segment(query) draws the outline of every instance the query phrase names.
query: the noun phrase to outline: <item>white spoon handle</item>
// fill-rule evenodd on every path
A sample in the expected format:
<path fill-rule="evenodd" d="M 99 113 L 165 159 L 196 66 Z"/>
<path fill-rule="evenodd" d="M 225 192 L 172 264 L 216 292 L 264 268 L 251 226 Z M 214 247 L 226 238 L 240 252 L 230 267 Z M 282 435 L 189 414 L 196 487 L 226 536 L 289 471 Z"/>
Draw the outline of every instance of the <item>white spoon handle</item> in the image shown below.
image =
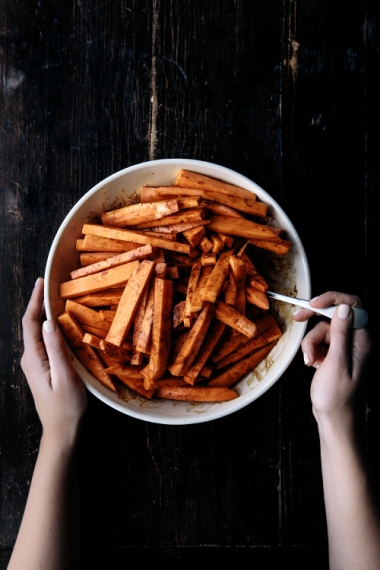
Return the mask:
<path fill-rule="evenodd" d="M 317 314 L 325 316 L 331 319 L 338 305 L 333 305 L 325 308 L 317 309 L 310 305 L 309 301 L 301 299 L 291 297 L 283 295 L 269 291 L 266 292 L 268 297 L 310 310 Z M 356 307 L 351 307 L 353 314 L 353 328 L 357 329 L 364 328 L 368 321 L 368 314 L 364 309 Z"/>

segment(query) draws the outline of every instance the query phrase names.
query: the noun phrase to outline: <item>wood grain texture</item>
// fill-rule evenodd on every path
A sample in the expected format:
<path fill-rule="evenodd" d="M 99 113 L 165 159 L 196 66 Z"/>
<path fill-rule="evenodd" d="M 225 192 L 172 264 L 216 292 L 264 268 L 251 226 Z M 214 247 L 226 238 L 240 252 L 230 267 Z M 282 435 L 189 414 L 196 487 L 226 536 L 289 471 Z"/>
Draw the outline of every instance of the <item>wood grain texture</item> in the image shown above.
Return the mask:
<path fill-rule="evenodd" d="M 173 0 L 49 1 L 4 0 L 0 6 L 0 255 L 1 268 L 0 421 L 1 428 L 0 567 L 5 568 L 18 531 L 38 449 L 40 425 L 27 384 L 19 365 L 23 348 L 21 322 L 36 277 L 43 274 L 50 246 L 63 219 L 82 195 L 101 179 L 127 166 L 158 158 L 195 158 L 225 165 L 251 178 L 271 194 L 289 215 L 305 246 L 311 270 L 313 296 L 329 289 L 359 294 L 370 313 L 370 325 L 378 341 L 379 306 L 375 301 L 379 255 L 378 223 L 380 170 L 379 116 L 380 10 L 376 0 L 300 2 L 293 0 L 258 2 L 243 0 L 177 2 Z M 277 384 L 250 406 L 229 417 L 205 424 L 173 427 L 149 424 L 118 414 L 91 396 L 84 427 L 79 466 L 85 568 L 125 567 L 125 560 L 138 561 L 140 567 L 192 567 L 200 561 L 234 560 L 244 567 L 275 568 L 286 559 L 294 568 L 327 568 L 327 545 L 317 430 L 311 411 L 309 392 L 312 371 L 305 369 L 299 353 Z M 375 474 L 379 475 L 379 391 L 374 365 L 368 372 L 361 417 Z"/>

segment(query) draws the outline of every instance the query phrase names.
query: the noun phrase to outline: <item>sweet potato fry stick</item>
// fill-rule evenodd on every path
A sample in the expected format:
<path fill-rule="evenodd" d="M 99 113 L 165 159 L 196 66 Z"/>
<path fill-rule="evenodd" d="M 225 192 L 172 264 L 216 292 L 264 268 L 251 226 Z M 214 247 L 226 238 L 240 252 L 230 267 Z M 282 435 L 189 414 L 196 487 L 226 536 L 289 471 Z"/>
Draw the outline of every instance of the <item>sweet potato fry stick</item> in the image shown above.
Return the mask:
<path fill-rule="evenodd" d="M 179 207 L 176 200 L 171 200 L 152 203 L 140 203 L 134 204 L 118 209 L 103 213 L 101 216 L 102 221 L 104 225 L 123 227 L 136 225 L 141 223 L 150 222 L 165 217 L 178 211 Z"/>
<path fill-rule="evenodd" d="M 286 255 L 292 246 L 292 242 L 284 240 L 281 240 L 276 242 L 263 240 L 251 239 L 250 243 L 255 246 L 261 248 L 271 251 L 280 255 Z"/>
<path fill-rule="evenodd" d="M 180 386 L 176 387 L 158 387 L 155 395 L 159 398 L 183 401 L 206 402 L 218 402 L 231 400 L 237 398 L 238 394 L 234 390 L 227 388 L 218 388 L 218 389 L 207 386 Z"/>
<path fill-rule="evenodd" d="M 85 332 L 82 342 L 89 344 L 95 348 L 108 354 L 107 350 L 104 347 L 106 343 L 105 339 L 92 333 Z M 129 356 L 133 346 L 129 343 L 125 342 L 122 347 L 117 350 L 125 351 L 125 357 L 128 353 L 127 361 L 123 355 L 123 360 L 120 362 L 129 362 Z M 110 345 L 113 349 L 118 348 L 114 345 Z M 117 361 L 116 357 L 114 360 Z M 124 355 L 124 353 L 119 353 Z"/>
<path fill-rule="evenodd" d="M 116 362 L 105 354 L 103 351 L 95 349 L 100 359 L 104 364 L 104 365 L 108 367 L 114 365 Z M 117 383 L 118 382 L 114 382 L 116 389 Z"/>
<path fill-rule="evenodd" d="M 213 245 L 212 250 L 215 253 L 220 254 L 223 250 L 225 245 L 223 240 L 220 238 L 218 234 L 215 234 L 211 233 L 210 235 L 211 241 Z"/>
<path fill-rule="evenodd" d="M 241 237 L 250 239 L 252 244 L 252 240 L 258 241 L 263 240 L 270 242 L 281 242 L 282 240 L 268 226 L 251 221 L 246 219 L 242 219 L 237 223 L 235 219 L 227 216 L 211 215 L 210 218 L 210 222 L 208 226 L 209 231 L 223 233 L 228 235 Z"/>
<path fill-rule="evenodd" d="M 211 377 L 213 373 L 213 369 L 211 366 L 207 365 L 205 365 L 202 369 L 200 375 L 199 380 L 203 380 L 205 378 L 211 378 Z"/>
<path fill-rule="evenodd" d="M 124 286 L 123 288 L 116 288 L 102 291 L 98 293 L 90 293 L 90 294 L 75 298 L 76 302 L 89 307 L 101 307 L 108 306 L 112 304 L 118 304 L 119 301 L 124 290 Z"/>
<path fill-rule="evenodd" d="M 155 262 L 148 260 L 144 260 L 138 265 L 127 284 L 124 291 L 117 308 L 116 314 L 106 339 L 109 342 L 118 346 L 122 345 L 129 330 L 133 322 L 134 316 L 143 293 L 154 270 Z"/>
<path fill-rule="evenodd" d="M 116 390 L 119 398 L 123 400 L 128 402 L 131 398 L 130 394 L 127 394 L 123 391 L 125 390 L 124 386 L 148 400 L 151 399 L 154 394 L 155 390 L 146 390 L 144 387 L 143 378 L 134 378 L 129 376 L 122 372 L 116 376 L 120 381 L 123 385 L 116 384 Z"/>
<path fill-rule="evenodd" d="M 170 376 L 164 376 L 155 381 L 149 381 L 151 386 L 150 390 L 154 392 L 159 388 L 169 388 L 181 386 L 187 386 L 188 384 L 181 378 Z M 144 378 L 144 386 L 149 382 Z"/>
<path fill-rule="evenodd" d="M 154 257 L 153 247 L 149 244 L 148 244 L 123 253 L 119 254 L 107 259 L 79 269 L 75 270 L 70 273 L 72 279 L 74 279 L 99 272 L 108 269 L 136 260 L 151 259 Z"/>
<path fill-rule="evenodd" d="M 143 223 L 135 224 L 133 228 L 137 229 L 152 228 L 156 227 L 172 225 L 173 224 L 182 224 L 196 221 L 196 222 L 204 220 L 208 217 L 208 213 L 206 209 L 201 207 L 196 208 L 180 210 L 179 212 L 163 217 L 163 218 Z M 141 204 L 144 206 L 146 204 Z"/>
<path fill-rule="evenodd" d="M 268 328 L 236 350 L 232 352 L 216 363 L 216 368 L 220 369 L 235 363 L 261 348 L 278 340 L 282 333 L 276 322 L 273 325 Z"/>
<path fill-rule="evenodd" d="M 133 350 L 131 354 L 131 359 L 130 361 L 131 365 L 137 366 L 138 365 L 142 365 L 144 360 L 144 357 L 142 353 L 138 352 L 135 350 Z"/>
<path fill-rule="evenodd" d="M 177 329 L 182 323 L 183 325 L 185 309 L 186 301 L 187 300 L 183 300 L 179 302 L 173 307 L 173 318 L 172 322 L 173 330 Z"/>
<path fill-rule="evenodd" d="M 156 277 L 161 277 L 159 278 L 165 279 L 167 275 L 167 263 L 156 263 L 155 270 L 154 272 Z"/>
<path fill-rule="evenodd" d="M 152 332 L 152 338 L 149 364 L 141 371 L 145 379 L 144 384 L 145 389 L 150 389 L 153 383 L 157 381 L 165 372 L 167 368 L 171 344 L 172 316 L 172 307 L 173 281 L 155 278 L 154 283 L 153 327 Z"/>
<path fill-rule="evenodd" d="M 171 353 L 169 359 L 170 362 L 173 361 L 176 355 L 179 351 L 187 338 L 189 334 L 189 329 L 184 328 L 175 335 L 173 335 L 172 340 Z"/>
<path fill-rule="evenodd" d="M 175 376 L 183 376 L 188 371 L 196 357 L 209 327 L 214 311 L 214 305 L 211 303 L 205 303 L 204 307 L 189 332 L 188 336 L 175 357 L 173 362 L 168 368 L 171 373 Z"/>
<path fill-rule="evenodd" d="M 223 194 L 230 194 L 244 198 L 248 198 L 256 201 L 256 196 L 254 193 L 211 177 L 206 176 L 195 172 L 184 169 L 182 169 L 175 178 L 175 186 L 178 186 L 182 188 L 190 188 L 210 190 Z"/>
<path fill-rule="evenodd" d="M 225 303 L 230 306 L 235 307 L 236 299 L 237 294 L 236 285 L 233 273 L 230 270 L 228 278 L 228 282 L 225 291 Z"/>
<path fill-rule="evenodd" d="M 274 233 L 276 233 L 276 235 L 281 236 L 284 234 L 284 229 L 273 225 L 269 224 L 269 226 Z"/>
<path fill-rule="evenodd" d="M 246 289 L 246 299 L 248 303 L 255 305 L 263 309 L 268 310 L 269 308 L 269 302 L 266 293 L 258 289 L 248 286 Z"/>
<path fill-rule="evenodd" d="M 247 283 L 251 286 L 264 292 L 268 290 L 268 285 L 262 276 L 258 272 L 256 268 L 251 260 L 247 254 L 243 252 L 240 257 L 244 261 L 246 269 L 247 277 Z"/>
<path fill-rule="evenodd" d="M 213 247 L 213 244 L 205 235 L 200 242 L 199 244 L 199 248 L 202 252 L 207 253 L 211 251 Z"/>
<path fill-rule="evenodd" d="M 111 323 L 112 323 L 113 320 L 115 316 L 116 312 L 115 310 L 101 309 L 98 312 L 101 321 L 105 321 Z"/>
<path fill-rule="evenodd" d="M 228 274 L 229 260 L 234 251 L 231 250 L 227 250 L 221 254 L 215 266 L 214 266 L 210 275 L 204 291 L 202 300 L 205 302 L 215 303 L 215 302 L 221 291 L 226 278 Z"/>
<path fill-rule="evenodd" d="M 91 335 L 93 335 L 102 339 L 105 339 L 107 335 L 108 331 L 103 330 L 92 327 L 85 325 L 81 324 L 83 325 L 80 325 L 83 330 L 84 333 L 88 333 Z"/>
<path fill-rule="evenodd" d="M 99 350 L 100 350 L 100 341 L 103 340 L 99 337 L 92 334 L 86 332 L 83 337 L 82 342 L 88 344 L 93 347 Z"/>
<path fill-rule="evenodd" d="M 257 202 L 255 194 L 245 190 L 243 196 L 239 196 L 235 193 L 235 189 L 229 193 L 222 193 L 218 191 L 188 187 L 179 188 L 171 186 L 167 187 L 142 187 L 141 198 L 141 202 L 155 202 L 159 200 L 168 199 L 178 196 L 179 190 L 183 196 L 200 196 L 206 201 L 221 205 L 236 211 L 243 212 L 247 214 L 265 217 L 268 209 L 268 205 L 261 202 Z M 231 215 L 230 210 L 228 215 Z"/>
<path fill-rule="evenodd" d="M 138 378 L 142 379 L 141 370 L 144 368 L 141 366 L 123 365 L 119 363 L 116 363 L 104 370 L 109 374 L 115 375 L 117 376 L 124 373 L 129 377 L 134 378 Z"/>
<path fill-rule="evenodd" d="M 154 280 L 149 289 L 147 296 L 144 312 L 143 318 L 137 334 L 135 345 L 136 351 L 147 354 L 150 354 L 151 336 L 153 321 L 154 290 Z"/>
<path fill-rule="evenodd" d="M 95 349 L 89 345 L 82 342 L 84 336 L 84 332 L 74 317 L 69 313 L 64 313 L 58 316 L 58 321 L 68 344 L 78 359 L 95 378 L 102 384 L 114 392 L 116 391 L 115 386 L 110 376 L 105 371 L 104 366 Z"/>
<path fill-rule="evenodd" d="M 195 196 L 183 196 L 176 198 L 176 200 L 178 204 L 179 209 L 184 209 L 200 207 L 203 201 L 202 197 L 199 195 Z"/>
<path fill-rule="evenodd" d="M 192 385 L 195 383 L 203 369 L 208 359 L 224 333 L 226 326 L 225 324 L 215 320 L 210 327 L 209 333 L 202 344 L 193 364 L 184 376 L 184 380 L 188 383 Z"/>
<path fill-rule="evenodd" d="M 236 350 L 251 340 L 245 335 L 241 334 L 234 336 L 233 334 L 233 330 L 228 330 L 216 347 L 211 356 L 211 359 L 215 364 L 223 358 Z M 269 314 L 255 320 L 256 328 L 256 332 L 254 338 L 261 333 L 277 322 L 271 314 Z"/>
<path fill-rule="evenodd" d="M 208 200 L 204 200 L 201 204 L 214 214 L 229 216 L 236 218 L 244 218 L 244 216 L 236 210 L 224 204 L 214 201 Z M 255 210 L 258 204 L 263 204 L 258 202 L 254 202 Z"/>
<path fill-rule="evenodd" d="M 191 303 L 191 313 L 196 313 L 202 309 L 202 302 L 204 291 L 211 273 L 213 269 L 213 266 L 204 266 L 201 270 L 200 276 L 198 280 L 197 286 L 192 298 Z"/>
<path fill-rule="evenodd" d="M 207 253 L 203 252 L 201 258 L 201 262 L 202 266 L 215 266 L 217 262 L 217 254 L 211 251 Z"/>
<path fill-rule="evenodd" d="M 201 262 L 200 257 L 193 262 L 188 284 L 183 320 L 184 326 L 188 328 L 191 326 L 191 301 L 195 291 L 197 285 L 201 270 Z"/>
<path fill-rule="evenodd" d="M 246 280 L 246 272 L 245 265 L 244 261 L 237 256 L 231 256 L 229 261 L 230 265 L 230 269 L 233 275 L 234 282 L 236 287 L 236 299 L 234 307 L 237 311 L 243 315 L 245 315 L 246 309 L 246 292 L 245 288 Z"/>
<path fill-rule="evenodd" d="M 109 251 L 103 252 L 84 252 L 79 255 L 79 260 L 81 267 L 85 267 L 91 265 L 115 256 L 115 252 Z"/>
<path fill-rule="evenodd" d="M 201 220 L 197 220 L 189 222 L 185 222 L 156 227 L 152 227 L 151 230 L 158 234 L 161 233 L 173 233 L 175 234 L 182 233 L 191 229 L 202 226 L 207 226 L 209 223 L 209 219 L 203 219 Z M 143 231 L 142 229 L 138 231 Z"/>
<path fill-rule="evenodd" d="M 109 357 L 114 360 L 123 364 L 130 363 L 131 357 L 131 351 L 126 348 L 122 347 L 114 346 L 116 345 L 110 343 L 105 340 L 100 340 L 100 349 Z"/>
<path fill-rule="evenodd" d="M 133 349 L 135 353 L 144 317 L 146 306 L 147 301 L 150 289 L 148 285 L 144 290 L 139 303 L 134 317 L 133 336 Z M 138 360 L 140 359 L 135 359 Z"/>
<path fill-rule="evenodd" d="M 203 226 L 197 226 L 197 227 L 184 231 L 183 230 L 183 235 L 192 247 L 196 248 L 201 241 L 206 235 L 205 227 Z"/>
<path fill-rule="evenodd" d="M 225 387 L 230 386 L 240 379 L 243 375 L 252 370 L 263 360 L 267 357 L 270 352 L 277 342 L 276 341 L 257 351 L 233 365 L 208 382 L 208 386 L 219 387 Z"/>
<path fill-rule="evenodd" d="M 156 231 L 157 229 L 155 228 L 150 229 L 152 230 L 146 230 L 142 231 L 143 235 L 148 236 L 146 237 L 160 238 L 172 241 L 177 241 L 178 232 L 171 231 Z"/>
<path fill-rule="evenodd" d="M 255 323 L 251 321 L 247 318 L 236 311 L 235 309 L 219 300 L 217 300 L 215 304 L 215 308 L 214 317 L 218 320 L 250 338 L 254 336 L 257 328 Z"/>
<path fill-rule="evenodd" d="M 159 379 L 155 384 L 157 389 L 160 388 L 169 388 L 181 386 L 188 386 L 188 384 L 180 377 L 174 377 L 170 375 L 169 376 L 165 376 Z"/>
<path fill-rule="evenodd" d="M 68 299 L 65 304 L 65 312 L 70 312 L 75 318 L 79 324 L 94 327 L 108 332 L 111 324 L 101 320 L 99 313 L 93 309 L 80 304 L 70 299 Z"/>
<path fill-rule="evenodd" d="M 105 271 L 66 282 L 60 284 L 60 296 L 65 299 L 73 298 L 95 292 L 97 292 L 114 287 L 125 285 L 130 278 L 133 272 L 138 267 L 139 263 L 137 260 Z"/>
<path fill-rule="evenodd" d="M 230 248 L 230 249 L 232 248 L 234 243 L 234 239 L 232 237 L 222 233 L 218 232 L 218 234 L 217 234 L 224 243 L 226 247 Z"/>
<path fill-rule="evenodd" d="M 83 342 L 84 342 L 97 349 L 102 351 L 101 357 L 104 358 L 104 355 L 106 355 L 116 362 L 120 362 L 124 364 L 130 362 L 131 358 L 131 351 L 124 347 L 124 346 L 120 348 L 92 334 L 86 333 L 83 338 Z"/>
<path fill-rule="evenodd" d="M 82 239 L 83 245 L 81 251 L 92 252 L 99 252 L 108 251 L 123 252 L 131 250 L 136 248 L 136 243 L 132 242 L 93 235 L 84 235 L 83 241 Z"/>
<path fill-rule="evenodd" d="M 123 240 L 140 244 L 150 244 L 154 247 L 161 247 L 159 248 L 190 254 L 191 252 L 191 246 L 186 244 L 171 241 L 160 238 L 152 238 L 136 231 L 129 230 L 94 224 L 83 224 L 82 233 L 115 239 Z"/>

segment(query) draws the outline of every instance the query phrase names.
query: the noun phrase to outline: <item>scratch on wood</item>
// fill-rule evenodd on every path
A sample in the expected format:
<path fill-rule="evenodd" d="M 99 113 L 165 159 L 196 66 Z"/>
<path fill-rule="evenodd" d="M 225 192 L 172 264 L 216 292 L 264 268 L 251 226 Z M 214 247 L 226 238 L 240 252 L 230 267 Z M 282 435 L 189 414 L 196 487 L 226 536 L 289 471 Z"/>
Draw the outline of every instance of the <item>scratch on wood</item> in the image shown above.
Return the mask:
<path fill-rule="evenodd" d="M 289 65 L 292 71 L 293 80 L 296 80 L 298 65 L 298 55 L 299 43 L 292 39 L 291 43 L 292 49 L 292 53 L 289 61 Z"/>
<path fill-rule="evenodd" d="M 9 209 L 8 212 L 9 214 L 13 214 L 17 216 L 20 220 L 21 221 L 23 221 L 21 214 L 19 210 L 13 210 Z"/>
<path fill-rule="evenodd" d="M 295 39 L 296 35 L 297 13 L 297 0 L 291 0 L 289 5 L 288 24 L 288 42 L 287 57 L 284 64 L 289 66 L 292 74 L 293 81 L 295 81 L 297 77 L 298 65 L 298 52 L 300 45 Z"/>
<path fill-rule="evenodd" d="M 153 464 L 156 470 L 159 477 L 160 477 L 160 470 L 154 453 L 150 442 L 149 433 L 147 435 L 147 446 L 149 450 Z"/>
<path fill-rule="evenodd" d="M 155 0 L 153 8 L 152 37 L 152 59 L 151 82 L 151 101 L 150 124 L 150 136 L 149 159 L 154 161 L 157 145 L 157 125 L 158 107 L 157 84 L 157 62 L 156 43 L 159 31 L 158 12 L 158 0 Z"/>
<path fill-rule="evenodd" d="M 7 65 L 6 58 L 4 51 L 1 47 L 0 50 L 0 81 L 2 89 L 6 97 L 18 88 L 25 79 L 25 74 L 21 71 L 15 69 L 11 66 Z"/>

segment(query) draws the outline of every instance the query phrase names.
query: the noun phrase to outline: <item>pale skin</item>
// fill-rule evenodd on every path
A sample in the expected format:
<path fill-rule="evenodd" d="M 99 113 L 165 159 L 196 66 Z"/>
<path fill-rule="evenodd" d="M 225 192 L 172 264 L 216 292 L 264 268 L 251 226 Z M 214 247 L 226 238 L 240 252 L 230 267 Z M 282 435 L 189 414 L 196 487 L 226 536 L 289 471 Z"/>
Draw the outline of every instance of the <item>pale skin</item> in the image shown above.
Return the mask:
<path fill-rule="evenodd" d="M 377 496 L 358 436 L 356 422 L 355 405 L 365 368 L 371 349 L 371 340 L 367 329 L 353 330 L 351 326 L 352 316 L 351 306 L 362 306 L 359 297 L 336 292 L 326 292 L 311 302 L 312 307 L 320 308 L 335 304 L 339 306 L 330 322 L 321 321 L 303 338 L 302 347 L 305 364 L 316 368 L 311 387 L 312 409 L 319 429 L 324 494 L 328 535 L 330 570 L 380 570 L 380 520 Z M 312 316 L 312 312 L 302 309 L 293 314 L 294 321 L 304 321 Z"/>
<path fill-rule="evenodd" d="M 380 517 L 374 489 L 358 438 L 355 419 L 355 403 L 371 348 L 371 341 L 367 329 L 351 330 L 351 306 L 361 306 L 359 297 L 336 292 L 327 292 L 310 302 L 317 309 L 336 303 L 340 307 L 330 322 L 321 321 L 305 337 L 302 343 L 305 364 L 316 368 L 311 387 L 312 410 L 317 422 L 320 437 L 322 469 L 329 544 L 330 570 L 380 570 Z M 87 404 L 85 388 L 68 359 L 61 333 L 53 321 L 44 322 L 43 299 L 43 279 L 38 279 L 23 319 L 24 351 L 21 363 L 33 396 L 43 429 L 41 443 L 25 511 L 8 570 L 74 570 L 80 568 L 77 485 L 75 469 L 75 458 L 81 423 Z M 302 309 L 293 314 L 294 321 L 305 321 L 314 314 L 310 311 Z"/>
<path fill-rule="evenodd" d="M 53 321 L 45 321 L 43 305 L 43 278 L 37 281 L 23 319 L 24 351 L 21 362 L 22 368 L 29 384 L 42 425 L 43 430 L 40 447 L 23 518 L 9 565 L 7 570 L 63 570 L 80 568 L 79 514 L 78 510 L 77 481 L 75 469 L 76 451 L 80 429 L 81 420 L 87 407 L 87 398 L 84 385 L 69 361 L 61 333 Z"/>

